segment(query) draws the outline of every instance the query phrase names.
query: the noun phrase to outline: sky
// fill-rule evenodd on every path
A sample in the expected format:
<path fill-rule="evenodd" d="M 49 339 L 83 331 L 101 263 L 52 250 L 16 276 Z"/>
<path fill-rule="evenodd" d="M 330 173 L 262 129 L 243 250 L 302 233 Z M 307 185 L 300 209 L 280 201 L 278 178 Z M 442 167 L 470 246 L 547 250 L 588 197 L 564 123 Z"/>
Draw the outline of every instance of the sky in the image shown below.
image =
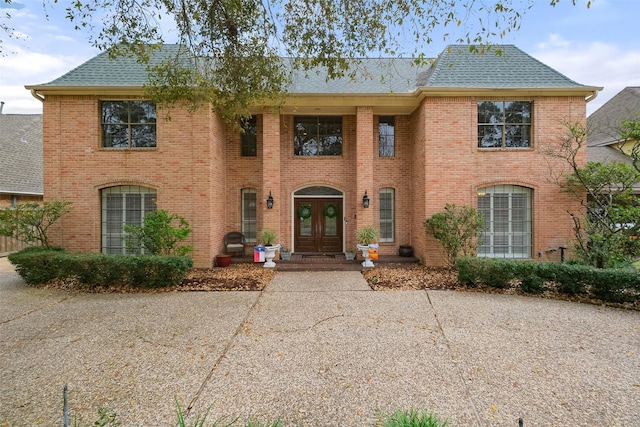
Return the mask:
<path fill-rule="evenodd" d="M 640 86 L 640 34 L 637 30 L 637 21 L 640 14 L 640 0 L 591 0 L 590 8 L 585 7 L 588 0 L 576 0 L 575 7 L 570 0 L 561 0 L 555 8 L 549 5 L 550 0 L 533 0 L 533 7 L 524 15 L 520 29 L 509 33 L 502 39 L 495 39 L 496 43 L 514 44 L 522 50 L 579 83 L 604 88 L 595 99 L 587 104 L 587 115 L 592 113 L 626 86 Z M 44 10 L 42 0 L 12 0 L 10 5 L 0 0 L 0 19 L 8 12 L 12 19 L 3 21 L 23 36 L 17 40 L 0 31 L 4 56 L 0 56 L 0 101 L 4 101 L 3 114 L 33 114 L 42 112 L 41 102 L 35 99 L 23 86 L 50 82 L 100 53 L 89 44 L 86 34 L 75 30 L 73 24 L 65 19 L 64 6 L 70 1 L 61 0 Z M 446 46 L 446 42 L 436 39 L 425 53 L 428 57 L 436 57 Z M 520 0 L 524 3 L 531 0 Z"/>

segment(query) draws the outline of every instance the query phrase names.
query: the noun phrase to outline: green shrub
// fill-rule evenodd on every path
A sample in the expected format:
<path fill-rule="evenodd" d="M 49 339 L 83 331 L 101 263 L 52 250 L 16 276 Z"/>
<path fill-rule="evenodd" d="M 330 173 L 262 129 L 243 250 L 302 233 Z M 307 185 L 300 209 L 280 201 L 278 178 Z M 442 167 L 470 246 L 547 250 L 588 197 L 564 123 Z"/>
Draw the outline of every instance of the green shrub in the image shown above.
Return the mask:
<path fill-rule="evenodd" d="M 16 266 L 16 270 L 28 284 L 35 285 L 43 284 L 55 279 L 75 278 L 82 284 L 94 287 L 117 285 L 128 285 L 144 288 L 153 288 L 170 286 L 179 284 L 193 264 L 189 257 L 141 255 L 136 256 L 87 253 L 70 253 L 62 251 L 30 248 L 10 255 L 9 260 Z"/>
<path fill-rule="evenodd" d="M 469 286 L 476 286 L 481 285 L 498 288 L 506 288 L 515 277 L 514 272 L 514 266 L 512 262 L 498 259 L 473 257 L 461 257 L 457 259 L 458 276 L 458 280 L 461 284 Z"/>
<path fill-rule="evenodd" d="M 622 303 L 640 301 L 640 273 L 634 269 L 597 269 L 589 266 L 572 264 L 563 264 L 539 262 L 466 257 L 460 257 L 458 261 L 458 280 L 462 285 L 475 286 L 479 284 L 503 289 L 513 279 L 520 281 L 522 291 L 532 293 L 541 293 L 545 291 L 550 283 L 554 283 L 558 292 L 570 295 L 580 294 L 607 302 Z"/>
<path fill-rule="evenodd" d="M 620 303 L 640 301 L 640 274 L 634 269 L 598 269 L 593 272 L 590 282 L 590 294 L 596 298 L 604 301 Z"/>
<path fill-rule="evenodd" d="M 484 221 L 483 217 L 474 207 L 468 206 L 458 206 L 454 204 L 446 204 L 443 212 L 437 213 L 423 222 L 423 226 L 426 234 L 434 236 L 442 245 L 445 251 L 447 264 L 451 267 L 455 267 L 458 256 L 470 256 L 475 255 L 479 241 L 479 236 L 484 227 Z"/>
<path fill-rule="evenodd" d="M 397 410 L 387 417 L 383 417 L 384 421 L 383 422 L 382 427 L 446 427 L 448 424 L 448 420 L 440 421 L 438 416 L 433 413 L 412 409 L 410 410 Z"/>
<path fill-rule="evenodd" d="M 11 237 L 31 245 L 37 245 L 47 248 L 51 248 L 48 237 L 48 229 L 59 219 L 71 211 L 71 202 L 59 201 L 48 201 L 41 203 L 27 203 L 19 204 L 14 207 L 0 210 L 0 235 Z"/>
<path fill-rule="evenodd" d="M 136 225 L 128 224 L 123 227 L 127 234 L 125 238 L 127 249 L 130 253 L 139 254 L 144 250 L 145 253 L 155 255 L 173 255 L 184 256 L 193 250 L 193 246 L 180 244 L 187 239 L 191 232 L 188 222 L 181 216 L 174 214 L 170 214 L 165 210 L 156 210 L 146 214 L 142 225 Z"/>

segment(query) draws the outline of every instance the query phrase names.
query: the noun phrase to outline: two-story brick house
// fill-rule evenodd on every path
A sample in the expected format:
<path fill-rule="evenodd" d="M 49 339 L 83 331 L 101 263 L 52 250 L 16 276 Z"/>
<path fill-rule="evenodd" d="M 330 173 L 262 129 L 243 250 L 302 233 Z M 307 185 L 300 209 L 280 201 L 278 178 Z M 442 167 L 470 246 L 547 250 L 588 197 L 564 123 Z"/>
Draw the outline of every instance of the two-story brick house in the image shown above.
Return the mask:
<path fill-rule="evenodd" d="M 242 135 L 205 106 L 194 112 L 180 108 L 171 111 L 171 121 L 166 121 L 163 108 L 143 98 L 146 69 L 131 59 L 111 60 L 103 53 L 50 83 L 26 87 L 43 101 L 45 198 L 73 201 L 74 211 L 64 218 L 55 235 L 55 242 L 71 250 L 123 252 L 122 223 L 139 222 L 145 213 L 158 207 L 183 216 L 191 223 L 195 266 L 210 267 L 213 257 L 223 249 L 223 236 L 230 231 L 242 231 L 251 243 L 262 228 L 274 229 L 280 243 L 296 252 L 341 252 L 356 245 L 354 230 L 373 223 L 380 231 L 380 255 L 396 254 L 400 245 L 411 244 L 417 256 L 431 266 L 444 263 L 439 243 L 425 235 L 422 222 L 449 203 L 476 206 L 486 217 L 488 228 L 479 252 L 481 256 L 546 259 L 553 249 L 572 245 L 572 222 L 567 212 L 579 209 L 574 200 L 559 191 L 549 178 L 554 162 L 543 153 L 565 135 L 563 121 L 585 121 L 587 103 L 601 88 L 578 84 L 513 46 L 501 46 L 502 55 L 470 53 L 467 46 L 451 46 L 439 56 L 431 68 L 416 69 L 408 59 L 371 59 L 363 62 L 360 78 L 326 82 L 323 74 L 310 73 L 295 75 L 285 102 L 278 110 L 269 105 L 256 105 Z M 168 44 L 159 55 L 177 48 Z M 271 195 L 273 207 L 266 206 Z"/>

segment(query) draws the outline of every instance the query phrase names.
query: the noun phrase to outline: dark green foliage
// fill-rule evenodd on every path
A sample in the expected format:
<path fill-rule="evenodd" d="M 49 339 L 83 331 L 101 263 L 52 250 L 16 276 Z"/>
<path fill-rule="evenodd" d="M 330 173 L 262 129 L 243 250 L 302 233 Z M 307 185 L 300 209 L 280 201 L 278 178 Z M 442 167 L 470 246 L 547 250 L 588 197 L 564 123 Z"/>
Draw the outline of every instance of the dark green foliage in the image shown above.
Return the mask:
<path fill-rule="evenodd" d="M 125 238 L 127 249 L 130 253 L 141 253 L 144 248 L 146 254 L 159 255 L 173 255 L 184 256 L 193 250 L 192 246 L 180 245 L 191 234 L 191 229 L 187 221 L 181 216 L 174 214 L 170 214 L 165 210 L 156 210 L 147 214 L 142 225 L 125 225 L 124 229 L 127 234 Z"/>
<path fill-rule="evenodd" d="M 640 273 L 636 270 L 631 268 L 621 269 L 599 269 L 583 265 L 561 263 L 563 264 L 468 257 L 460 257 L 458 261 L 458 281 L 465 286 L 476 286 L 480 285 L 503 289 L 510 281 L 515 280 L 519 282 L 522 291 L 530 293 L 542 293 L 553 285 L 558 292 L 569 295 L 574 295 L 578 294 L 608 302 L 620 303 L 640 301 Z"/>
<path fill-rule="evenodd" d="M 469 257 L 461 257 L 457 259 L 458 279 L 460 283 L 466 286 L 476 286 L 480 285 L 498 288 L 506 288 L 511 280 L 515 279 L 512 263 L 501 260 L 485 258 Z"/>
<path fill-rule="evenodd" d="M 443 212 L 437 213 L 423 222 L 426 234 L 434 236 L 442 245 L 445 251 L 447 263 L 450 267 L 455 267 L 456 263 L 456 259 L 460 256 L 466 256 L 475 255 L 477 250 L 479 234 L 484 229 L 484 220 L 482 216 L 474 207 L 468 206 L 458 206 L 454 204 L 446 204 Z"/>
<path fill-rule="evenodd" d="M 193 264 L 192 260 L 187 257 L 171 256 L 154 256 L 148 255 L 138 256 L 74 253 L 70 253 L 62 251 L 30 248 L 10 255 L 9 260 L 16 266 L 16 270 L 27 283 L 33 285 L 43 284 L 54 279 L 76 278 L 79 283 L 92 287 L 101 287 L 113 285 L 129 285 L 142 288 L 154 288 L 170 286 L 179 284 Z"/>

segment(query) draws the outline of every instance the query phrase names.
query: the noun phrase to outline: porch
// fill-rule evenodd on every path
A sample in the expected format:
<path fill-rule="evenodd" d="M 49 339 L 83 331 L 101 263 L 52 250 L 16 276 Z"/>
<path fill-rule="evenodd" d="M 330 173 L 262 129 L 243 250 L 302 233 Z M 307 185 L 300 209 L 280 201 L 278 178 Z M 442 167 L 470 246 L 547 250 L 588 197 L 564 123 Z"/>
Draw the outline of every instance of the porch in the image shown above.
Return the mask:
<path fill-rule="evenodd" d="M 326 254 L 310 253 L 293 253 L 290 260 L 275 259 L 276 265 L 275 270 L 280 271 L 360 271 L 364 269 L 361 264 L 363 258 L 359 257 L 353 260 L 347 260 L 343 253 L 330 253 Z M 375 263 L 375 267 L 405 267 L 420 262 L 416 257 L 403 257 L 395 255 L 380 255 L 379 258 Z M 231 263 L 253 263 L 253 255 L 233 256 Z"/>

